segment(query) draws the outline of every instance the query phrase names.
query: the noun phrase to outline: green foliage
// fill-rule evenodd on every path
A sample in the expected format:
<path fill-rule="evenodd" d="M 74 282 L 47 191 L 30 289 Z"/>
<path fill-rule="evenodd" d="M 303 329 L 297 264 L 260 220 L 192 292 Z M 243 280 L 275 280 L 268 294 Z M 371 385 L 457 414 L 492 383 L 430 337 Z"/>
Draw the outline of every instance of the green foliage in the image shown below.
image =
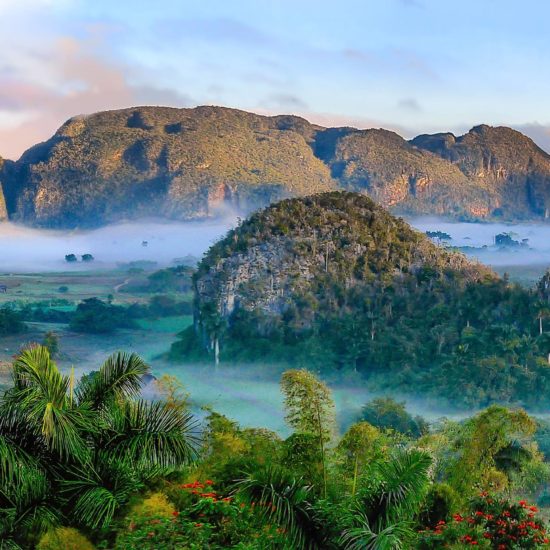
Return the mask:
<path fill-rule="evenodd" d="M 4 306 L 0 308 L 0 335 L 18 334 L 26 330 L 26 326 L 23 322 L 22 315 L 10 307 Z"/>
<path fill-rule="evenodd" d="M 547 403 L 550 393 L 549 336 L 545 329 L 540 289 L 528 290 L 500 278 L 480 264 L 469 262 L 464 256 L 441 249 L 401 220 L 393 217 L 362 195 L 335 192 L 281 202 L 251 216 L 210 249 L 202 261 L 194 278 L 196 307 L 195 330 L 187 329 L 171 350 L 172 359 L 195 359 L 199 352 L 205 358 L 212 357 L 219 346 L 221 361 L 269 361 L 296 367 L 304 365 L 332 375 L 350 375 L 368 381 L 374 389 L 395 393 L 415 391 L 441 398 L 465 408 L 484 407 L 496 402 L 533 407 Z"/>
<path fill-rule="evenodd" d="M 97 298 L 89 298 L 82 301 L 77 307 L 76 311 L 72 317 L 70 325 L 71 329 L 78 332 L 91 333 L 109 333 L 121 328 L 130 328 L 134 326 L 134 321 L 128 314 L 127 309 L 121 306 L 112 305 Z"/>
<path fill-rule="evenodd" d="M 381 429 L 390 429 L 403 434 L 417 438 L 428 432 L 428 426 L 425 420 L 418 416 L 414 417 L 406 410 L 404 402 L 397 402 L 388 396 L 383 398 L 376 398 L 366 404 L 361 411 L 361 420 Z"/>
<path fill-rule="evenodd" d="M 64 527 L 60 527 L 47 532 L 43 535 L 37 545 L 35 550 L 58 550 L 62 549 L 67 550 L 94 550 L 94 547 L 90 541 L 82 534 L 73 528 Z"/>
<path fill-rule="evenodd" d="M 348 549 L 408 549 L 415 536 L 413 529 L 413 521 L 418 515 L 429 487 L 429 468 L 431 464 L 431 457 L 423 452 L 415 450 L 409 451 L 398 451 L 390 460 L 376 461 L 370 464 L 364 476 L 364 480 L 349 514 L 350 527 L 345 530 L 342 536 L 343 546 Z"/>
<path fill-rule="evenodd" d="M 51 359 L 46 347 L 37 346 L 23 351 L 13 364 L 13 384 L 4 394 L 0 409 L 0 538 L 23 543 L 57 525 L 63 517 L 74 525 L 89 529 L 107 528 L 117 513 L 148 480 L 189 463 L 194 457 L 196 443 L 191 416 L 162 402 L 148 403 L 136 399 L 148 369 L 137 356 L 121 354 L 110 357 L 96 373 L 85 378 L 73 389 L 73 379 L 62 374 Z"/>
<path fill-rule="evenodd" d="M 43 340 L 42 345 L 48 349 L 49 353 L 52 358 L 58 353 L 59 349 L 59 339 L 56 333 L 52 331 L 48 331 L 45 335 Z"/>

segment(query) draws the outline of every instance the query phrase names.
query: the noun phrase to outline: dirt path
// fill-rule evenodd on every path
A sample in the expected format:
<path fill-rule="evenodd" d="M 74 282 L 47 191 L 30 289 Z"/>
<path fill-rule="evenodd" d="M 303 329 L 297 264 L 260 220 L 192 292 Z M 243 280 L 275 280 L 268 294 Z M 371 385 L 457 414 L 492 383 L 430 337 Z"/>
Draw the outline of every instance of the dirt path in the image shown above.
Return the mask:
<path fill-rule="evenodd" d="M 130 282 L 130 278 L 127 278 L 121 283 L 115 286 L 114 287 L 114 291 L 115 293 L 119 293 L 121 288 L 122 288 Z"/>

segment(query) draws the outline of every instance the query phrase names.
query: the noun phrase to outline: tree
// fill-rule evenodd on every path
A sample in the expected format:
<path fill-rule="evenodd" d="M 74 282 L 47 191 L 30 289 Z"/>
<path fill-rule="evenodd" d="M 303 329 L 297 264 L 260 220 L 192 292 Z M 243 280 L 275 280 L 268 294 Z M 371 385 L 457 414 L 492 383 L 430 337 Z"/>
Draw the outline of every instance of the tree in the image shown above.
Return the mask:
<path fill-rule="evenodd" d="M 79 332 L 100 334 L 113 332 L 120 328 L 134 327 L 134 321 L 128 313 L 128 309 L 121 306 L 113 305 L 94 297 L 86 299 L 79 303 L 75 312 L 71 320 L 70 326 L 72 330 Z"/>
<path fill-rule="evenodd" d="M 461 449 L 458 458 L 448 463 L 450 484 L 461 494 L 466 495 L 481 483 L 487 490 L 492 485 L 501 489 L 508 487 L 513 474 L 518 473 L 523 469 L 523 464 L 534 458 L 533 451 L 529 445 L 536 430 L 536 422 L 522 410 L 511 410 L 501 406 L 493 405 L 472 418 L 464 425 L 456 445 Z"/>
<path fill-rule="evenodd" d="M 386 429 L 392 429 L 398 432 L 409 435 L 414 437 L 418 437 L 427 431 L 427 425 L 424 419 L 420 417 L 413 418 L 411 414 L 406 410 L 404 402 L 398 402 L 389 397 L 375 398 L 369 402 L 362 408 L 361 415 L 361 420 L 365 421 L 376 427 Z"/>
<path fill-rule="evenodd" d="M 349 521 L 353 525 L 344 531 L 341 541 L 345 549 L 356 550 L 395 550 L 411 548 L 411 542 L 415 536 L 413 520 L 419 513 L 429 487 L 429 470 L 432 460 L 427 453 L 416 450 L 398 451 L 390 458 L 371 463 L 365 474 L 365 485 L 359 492 L 356 500 L 349 513 Z"/>
<path fill-rule="evenodd" d="M 4 394 L 0 407 L 0 538 L 4 542 L 24 542 L 28 534 L 38 535 L 59 524 L 62 518 L 74 525 L 93 530 L 108 527 L 117 512 L 148 480 L 189 463 L 195 456 L 196 438 L 192 416 L 162 402 L 151 403 L 138 399 L 143 377 L 150 370 L 137 355 L 116 354 L 108 358 L 96 374 L 83 378 L 73 392 L 71 377 L 61 374 L 44 346 L 37 346 L 24 351 L 13 363 L 13 384 Z"/>
<path fill-rule="evenodd" d="M 382 450 L 382 444 L 387 442 L 387 438 L 375 427 L 366 422 L 360 422 L 352 425 L 344 435 L 338 445 L 337 450 L 342 456 L 344 461 L 344 468 L 353 472 L 352 488 L 351 493 L 353 497 L 356 493 L 357 483 L 359 473 L 367 464 L 370 461 L 381 458 L 384 454 Z"/>
<path fill-rule="evenodd" d="M 66 262 L 73 263 L 78 261 L 77 256 L 74 254 L 66 254 L 65 257 Z"/>
<path fill-rule="evenodd" d="M 94 261 L 95 258 L 94 257 L 92 254 L 87 253 L 87 254 L 82 255 L 81 258 L 83 262 L 90 262 Z"/>
<path fill-rule="evenodd" d="M 324 488 L 324 494 L 327 495 L 327 478 L 325 446 L 332 439 L 335 429 L 335 408 L 330 389 L 307 370 L 301 370 L 290 370 L 283 373 L 281 380 L 281 388 L 285 398 L 286 421 L 296 432 L 304 434 L 312 434 L 317 437 L 322 461 Z"/>
<path fill-rule="evenodd" d="M 59 349 L 59 339 L 56 333 L 52 331 L 50 331 L 45 334 L 44 339 L 42 345 L 48 349 L 49 353 L 52 358 L 58 353 Z"/>
<path fill-rule="evenodd" d="M 177 377 L 168 374 L 164 374 L 155 381 L 155 385 L 163 397 L 169 407 L 178 409 L 182 411 L 189 411 L 189 394 L 186 390 L 184 385 L 179 381 Z"/>

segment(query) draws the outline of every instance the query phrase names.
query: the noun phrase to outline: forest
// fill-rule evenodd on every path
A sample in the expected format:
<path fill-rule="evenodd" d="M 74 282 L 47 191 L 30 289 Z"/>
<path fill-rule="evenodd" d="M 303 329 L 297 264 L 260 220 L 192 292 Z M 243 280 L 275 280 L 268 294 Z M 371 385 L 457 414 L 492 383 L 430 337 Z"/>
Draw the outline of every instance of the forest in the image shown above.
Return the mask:
<path fill-rule="evenodd" d="M 184 330 L 171 350 L 171 358 L 215 361 L 218 348 L 220 361 L 278 363 L 300 368 L 305 367 L 329 376 L 351 379 L 382 391 L 428 396 L 462 408 L 485 407 L 495 402 L 538 409 L 547 406 L 550 386 L 549 344 L 550 274 L 545 274 L 534 288 L 527 288 L 500 277 L 485 266 L 467 260 L 463 255 L 441 249 L 401 220 L 390 215 L 366 197 L 350 193 L 331 193 L 284 201 L 250 217 L 209 250 L 194 275 L 196 324 Z"/>
<path fill-rule="evenodd" d="M 431 423 L 410 414 L 401 403 L 382 397 L 367 403 L 356 420 L 343 429 L 337 423 L 331 389 L 310 371 L 293 369 L 283 372 L 280 383 L 289 434 L 286 438 L 261 427 L 243 427 L 208 407 L 200 418 L 189 413 L 190 397 L 180 382 L 168 375 L 156 380 L 164 398 L 150 403 L 138 397 L 148 368 L 138 356 L 122 353 L 109 357 L 99 369 L 75 381 L 74 376 L 61 374 L 45 347 L 32 345 L 14 359 L 11 385 L 4 393 L 0 407 L 0 548 L 52 550 L 60 548 L 96 549 L 222 548 L 255 549 L 422 549 L 479 547 L 499 550 L 548 547 L 545 526 L 550 495 L 546 491 L 550 470 L 545 451 L 550 449 L 550 427 L 523 411 L 494 405 L 462 421 L 441 420 Z"/>

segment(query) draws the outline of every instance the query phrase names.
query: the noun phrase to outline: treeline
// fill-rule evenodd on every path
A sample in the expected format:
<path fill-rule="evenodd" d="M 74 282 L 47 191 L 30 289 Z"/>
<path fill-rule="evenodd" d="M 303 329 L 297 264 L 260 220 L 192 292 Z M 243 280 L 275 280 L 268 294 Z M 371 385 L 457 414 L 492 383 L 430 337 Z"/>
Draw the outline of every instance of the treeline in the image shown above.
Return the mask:
<path fill-rule="evenodd" d="M 14 363 L 14 385 L 5 392 L 0 405 L 0 453 L 4 475 L 0 479 L 0 538 L 13 549 L 18 547 L 51 550 L 63 547 L 129 549 L 187 548 L 191 549 L 288 550 L 428 549 L 477 547 L 498 550 L 548 548 L 545 521 L 534 501 L 544 504 L 544 489 L 550 479 L 550 467 L 536 443 L 537 422 L 523 411 L 493 406 L 461 422 L 443 420 L 430 425 L 412 417 L 401 404 L 384 398 L 366 404 L 359 419 L 341 435 L 336 427 L 335 408 L 330 389 L 307 370 L 289 370 L 282 375 L 281 386 L 289 435 L 285 438 L 265 428 L 246 428 L 210 409 L 199 432 L 188 410 L 189 398 L 176 379 L 162 376 L 157 385 L 166 400 L 148 404 L 135 397 L 148 368 L 135 356 L 111 356 L 98 372 L 85 377 L 76 385 L 59 372 L 43 348 L 37 347 L 25 351 Z M 64 422 L 51 421 L 49 400 L 56 387 L 55 418 Z"/>
<path fill-rule="evenodd" d="M 25 322 L 64 323 L 69 324 L 71 329 L 77 332 L 92 333 L 110 333 L 122 328 L 135 328 L 138 319 L 188 315 L 192 315 L 192 303 L 187 300 L 179 300 L 167 295 L 156 295 L 151 297 L 146 304 L 134 303 L 127 305 L 113 304 L 111 299 L 103 300 L 96 297 L 86 299 L 77 304 L 76 308 L 72 309 L 72 303 L 66 300 L 30 303 L 24 303 L 23 305 L 9 304 L 0 309 L 0 334 L 14 334 L 25 330 Z"/>

